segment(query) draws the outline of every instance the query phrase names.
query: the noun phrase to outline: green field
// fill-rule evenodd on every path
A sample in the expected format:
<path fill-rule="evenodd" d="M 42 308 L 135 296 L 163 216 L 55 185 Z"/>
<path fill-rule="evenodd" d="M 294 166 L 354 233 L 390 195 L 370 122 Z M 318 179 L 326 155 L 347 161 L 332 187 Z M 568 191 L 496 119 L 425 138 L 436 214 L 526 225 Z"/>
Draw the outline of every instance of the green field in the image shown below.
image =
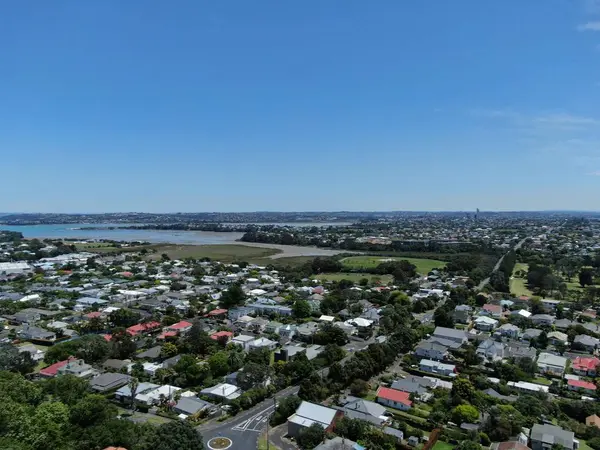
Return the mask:
<path fill-rule="evenodd" d="M 516 263 L 510 281 L 510 290 L 513 295 L 518 296 L 526 295 L 531 297 L 532 293 L 527 287 L 526 282 L 526 278 L 519 278 L 515 276 L 516 273 L 521 271 L 526 273 L 528 270 L 528 264 L 522 263 Z"/>
<path fill-rule="evenodd" d="M 366 278 L 372 283 L 379 279 L 381 283 L 385 285 L 393 281 L 393 277 L 390 275 L 376 275 L 360 273 L 334 273 L 320 274 L 312 276 L 312 278 L 322 281 L 339 281 L 344 279 L 352 281 L 358 283 L 361 279 Z"/>
<path fill-rule="evenodd" d="M 438 440 L 435 445 L 434 445 L 432 450 L 451 450 L 455 447 L 451 444 L 440 440 Z"/>
<path fill-rule="evenodd" d="M 445 267 L 447 262 L 433 259 L 427 259 L 403 257 L 368 256 L 352 256 L 341 260 L 345 268 L 352 270 L 353 269 L 371 269 L 376 267 L 383 262 L 392 260 L 396 261 L 405 260 L 413 264 L 417 267 L 417 272 L 426 276 L 432 269 L 441 269 Z"/>

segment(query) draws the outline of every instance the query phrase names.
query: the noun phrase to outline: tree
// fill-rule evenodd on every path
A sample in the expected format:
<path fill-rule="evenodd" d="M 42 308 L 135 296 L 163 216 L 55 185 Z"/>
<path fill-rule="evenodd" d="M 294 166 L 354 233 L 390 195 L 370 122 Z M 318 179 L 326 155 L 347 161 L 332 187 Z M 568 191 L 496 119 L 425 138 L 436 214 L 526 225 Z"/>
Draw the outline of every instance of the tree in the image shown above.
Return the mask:
<path fill-rule="evenodd" d="M 434 313 L 434 322 L 436 326 L 452 328 L 454 327 L 454 320 L 449 310 L 443 307 L 438 307 Z"/>
<path fill-rule="evenodd" d="M 287 421 L 288 417 L 295 413 L 302 401 L 297 395 L 291 395 L 293 396 L 284 397 L 279 400 L 278 404 L 274 413 L 271 417 L 270 422 L 272 426 L 275 426 L 283 423 Z"/>
<path fill-rule="evenodd" d="M 468 366 L 474 366 L 478 365 L 481 361 L 481 357 L 477 354 L 475 349 L 473 346 L 469 346 L 465 351 L 464 353 L 463 360 L 465 365 Z"/>
<path fill-rule="evenodd" d="M 300 432 L 298 437 L 297 442 L 299 446 L 302 450 L 312 450 L 322 442 L 325 436 L 325 431 L 321 425 L 314 423 L 310 427 L 306 428 Z"/>
<path fill-rule="evenodd" d="M 67 405 L 73 405 L 76 403 L 88 393 L 89 383 L 87 380 L 71 375 L 64 375 L 44 381 L 42 385 L 44 393 L 53 397 L 57 400 Z"/>
<path fill-rule="evenodd" d="M 132 337 L 123 327 L 114 331 L 112 335 L 110 343 L 111 349 L 111 357 L 118 359 L 128 359 L 136 352 L 137 348 L 136 344 Z"/>
<path fill-rule="evenodd" d="M 579 283 L 582 287 L 589 286 L 594 284 L 593 275 L 593 270 L 594 269 L 585 267 L 580 270 L 579 275 Z"/>
<path fill-rule="evenodd" d="M 451 392 L 451 396 L 455 404 L 459 404 L 463 401 L 470 401 L 474 396 L 475 390 L 471 382 L 467 378 L 463 377 L 458 377 L 453 383 Z"/>
<path fill-rule="evenodd" d="M 314 336 L 314 342 L 321 345 L 325 345 L 333 343 L 342 346 L 349 342 L 349 339 L 345 332 L 339 327 L 330 323 L 325 323 L 322 327 Z"/>
<path fill-rule="evenodd" d="M 270 374 L 270 367 L 255 363 L 247 363 L 244 367 L 238 374 L 236 382 L 241 389 L 245 391 L 258 387 L 263 387 Z"/>
<path fill-rule="evenodd" d="M 300 318 L 305 318 L 310 316 L 311 314 L 311 307 L 309 303 L 305 300 L 301 299 L 297 300 L 296 300 L 292 308 L 293 313 L 295 317 Z"/>
<path fill-rule="evenodd" d="M 108 317 L 109 321 L 116 327 L 121 327 L 126 328 L 134 325 L 138 323 L 141 319 L 141 315 L 128 309 L 122 308 L 117 310 L 110 313 Z"/>
<path fill-rule="evenodd" d="M 359 379 L 355 379 L 350 386 L 350 390 L 351 392 L 354 396 L 361 397 L 367 394 L 369 390 L 369 385 L 365 380 Z"/>
<path fill-rule="evenodd" d="M 0 343 L 0 370 L 5 371 L 17 372 L 22 374 L 26 374 L 32 372 L 36 365 L 32 358 L 30 353 L 26 352 L 20 352 L 18 348 L 9 343 Z"/>
<path fill-rule="evenodd" d="M 203 450 L 204 447 L 201 435 L 195 430 L 189 422 L 176 420 L 159 426 L 153 439 L 151 440 L 149 448 L 156 450 Z"/>
<path fill-rule="evenodd" d="M 343 359 L 346 353 L 343 348 L 336 344 L 328 344 L 324 349 L 320 356 L 326 360 L 328 365 L 330 365 L 337 361 Z"/>
<path fill-rule="evenodd" d="M 455 450 L 481 450 L 481 445 L 477 442 L 476 442 L 469 440 L 462 440 L 455 448 Z"/>
<path fill-rule="evenodd" d="M 547 334 L 546 331 L 542 331 L 535 341 L 535 347 L 539 349 L 546 349 L 549 343 L 549 339 Z"/>
<path fill-rule="evenodd" d="M 467 423 L 474 423 L 478 421 L 479 417 L 479 412 L 474 406 L 466 404 L 455 406 L 452 412 L 452 418 L 454 422 L 458 424 Z"/>
<path fill-rule="evenodd" d="M 229 372 L 228 355 L 226 351 L 220 351 L 210 356 L 208 362 L 211 372 L 215 376 L 224 376 Z"/>
<path fill-rule="evenodd" d="M 190 352 L 199 355 L 207 355 L 216 345 L 215 341 L 205 332 L 203 331 L 201 325 L 198 323 L 194 323 L 186 335 L 185 343 Z"/>
<path fill-rule="evenodd" d="M 230 308 L 238 306 L 243 304 L 246 297 L 241 285 L 236 283 L 223 292 L 220 301 L 222 308 Z"/>
<path fill-rule="evenodd" d="M 117 412 L 117 408 L 107 400 L 104 396 L 96 394 L 88 394 L 71 407 L 70 414 L 70 422 L 83 427 L 87 427 L 110 419 L 116 416 Z"/>
<path fill-rule="evenodd" d="M 161 357 L 164 358 L 169 358 L 174 356 L 178 354 L 178 349 L 176 345 L 172 343 L 165 343 L 161 348 Z"/>

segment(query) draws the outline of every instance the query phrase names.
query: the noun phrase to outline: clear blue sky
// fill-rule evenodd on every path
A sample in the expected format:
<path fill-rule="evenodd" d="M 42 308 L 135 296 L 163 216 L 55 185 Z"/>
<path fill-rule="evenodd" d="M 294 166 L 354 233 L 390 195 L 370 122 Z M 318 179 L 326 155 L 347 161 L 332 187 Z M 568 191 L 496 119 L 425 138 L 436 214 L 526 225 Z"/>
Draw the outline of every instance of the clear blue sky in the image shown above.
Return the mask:
<path fill-rule="evenodd" d="M 169 0 L 37 0 L 0 3 L 0 211 L 54 212 L 145 211 L 362 210 L 475 210 L 600 209 L 600 0 L 417 0 L 293 0 Z"/>

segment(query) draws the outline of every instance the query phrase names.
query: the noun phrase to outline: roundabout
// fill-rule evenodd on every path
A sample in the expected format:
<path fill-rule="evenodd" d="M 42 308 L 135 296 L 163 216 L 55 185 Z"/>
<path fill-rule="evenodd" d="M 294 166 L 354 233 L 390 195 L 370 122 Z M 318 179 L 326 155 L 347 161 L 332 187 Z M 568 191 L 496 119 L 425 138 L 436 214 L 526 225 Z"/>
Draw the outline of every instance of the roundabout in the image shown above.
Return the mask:
<path fill-rule="evenodd" d="M 207 444 L 208 448 L 212 450 L 224 450 L 229 448 L 233 444 L 232 440 L 226 437 L 217 437 L 210 439 Z"/>

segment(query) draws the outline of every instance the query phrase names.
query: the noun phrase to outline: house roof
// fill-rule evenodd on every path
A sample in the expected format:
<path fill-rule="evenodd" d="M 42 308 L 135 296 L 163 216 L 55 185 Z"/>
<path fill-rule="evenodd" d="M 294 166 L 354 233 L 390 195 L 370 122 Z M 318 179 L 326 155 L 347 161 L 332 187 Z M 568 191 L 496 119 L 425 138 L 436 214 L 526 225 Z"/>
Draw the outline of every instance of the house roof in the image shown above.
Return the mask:
<path fill-rule="evenodd" d="M 543 364 L 561 367 L 566 367 L 567 362 L 567 358 L 562 357 L 557 355 L 550 354 L 550 353 L 543 352 L 539 354 L 537 364 Z"/>
<path fill-rule="evenodd" d="M 581 380 L 568 379 L 568 385 L 571 386 L 588 390 L 596 390 L 596 385 L 593 383 Z"/>
<path fill-rule="evenodd" d="M 74 357 L 71 357 L 66 360 L 58 362 L 47 367 L 39 371 L 40 375 L 46 376 L 49 377 L 53 377 L 57 375 L 59 369 L 60 369 L 65 366 L 71 361 L 75 359 Z"/>
<path fill-rule="evenodd" d="M 216 309 L 211 311 L 206 315 L 211 316 L 216 316 L 225 314 L 229 311 L 226 309 Z"/>
<path fill-rule="evenodd" d="M 551 446 L 558 443 L 567 449 L 574 449 L 574 433 L 570 431 L 567 431 L 557 426 L 546 424 L 536 424 L 532 427 L 530 436 L 532 440 L 538 441 Z"/>
<path fill-rule="evenodd" d="M 484 304 L 482 308 L 483 310 L 495 313 L 500 313 L 502 312 L 502 308 L 500 305 L 488 304 Z"/>
<path fill-rule="evenodd" d="M 592 370 L 596 368 L 600 363 L 600 359 L 593 357 L 578 357 L 573 361 L 572 368 L 580 370 Z"/>
<path fill-rule="evenodd" d="M 337 410 L 308 402 L 302 400 L 302 402 L 296 411 L 288 420 L 302 425 L 309 426 L 316 422 L 326 428 L 332 423 L 335 417 Z"/>
<path fill-rule="evenodd" d="M 154 321 L 153 322 L 143 323 L 134 325 L 126 329 L 126 330 L 129 334 L 134 336 L 140 333 L 153 330 L 161 326 L 162 325 L 158 322 Z"/>
<path fill-rule="evenodd" d="M 185 321 L 181 321 L 166 327 L 170 330 L 179 330 L 191 327 L 193 324 L 189 322 Z"/>
<path fill-rule="evenodd" d="M 218 338 L 226 337 L 228 338 L 233 336 L 233 333 L 229 331 L 220 331 L 210 335 L 211 339 L 216 340 L 220 339 Z"/>
<path fill-rule="evenodd" d="M 460 330 L 451 328 L 441 327 L 439 326 L 435 328 L 434 332 L 434 336 L 439 336 L 443 337 L 467 339 L 466 334 L 464 330 Z"/>
<path fill-rule="evenodd" d="M 402 391 L 398 391 L 394 389 L 384 387 L 380 387 L 377 392 L 376 397 L 401 403 L 408 406 L 412 406 L 412 402 L 409 398 L 410 393 Z"/>

